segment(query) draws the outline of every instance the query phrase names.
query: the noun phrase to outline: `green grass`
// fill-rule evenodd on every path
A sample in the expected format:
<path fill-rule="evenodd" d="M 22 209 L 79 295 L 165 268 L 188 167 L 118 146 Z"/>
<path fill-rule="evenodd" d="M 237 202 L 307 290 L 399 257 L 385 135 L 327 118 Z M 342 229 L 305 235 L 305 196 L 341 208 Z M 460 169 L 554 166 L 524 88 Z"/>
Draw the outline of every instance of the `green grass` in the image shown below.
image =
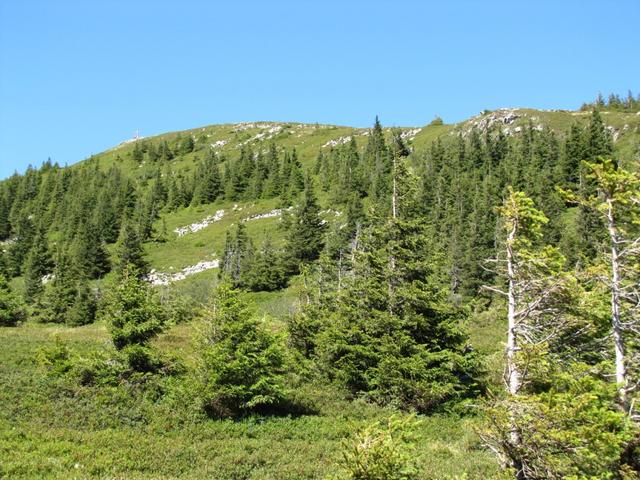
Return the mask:
<path fill-rule="evenodd" d="M 182 389 L 182 379 L 175 378 L 160 382 L 165 395 L 153 396 L 154 389 L 138 389 L 133 386 L 105 387 L 80 387 L 75 383 L 50 377 L 35 361 L 38 349 L 51 343 L 56 334 L 66 341 L 73 351 L 84 356 L 109 349 L 106 329 L 100 324 L 76 328 L 68 328 L 27 324 L 21 327 L 0 329 L 0 446 L 0 478 L 111 478 L 144 479 L 184 478 L 249 479 L 320 479 L 336 471 L 343 447 L 343 440 L 373 421 L 386 418 L 394 412 L 362 402 L 346 400 L 340 392 L 329 387 L 292 380 L 297 387 L 295 396 L 314 408 L 313 414 L 284 417 L 254 417 L 236 421 L 218 421 L 205 418 L 197 413 L 191 396 Z M 419 431 L 419 462 L 426 478 L 442 479 L 455 478 L 465 473 L 469 479 L 496 478 L 497 469 L 494 459 L 480 447 L 473 429 L 479 419 L 433 416 L 424 418 Z M 187 324 L 174 327 L 155 342 L 159 349 L 180 356 L 188 365 L 193 359 L 192 344 L 195 326 Z M 259 305 L 270 305 L 266 295 L 256 299 Z"/>

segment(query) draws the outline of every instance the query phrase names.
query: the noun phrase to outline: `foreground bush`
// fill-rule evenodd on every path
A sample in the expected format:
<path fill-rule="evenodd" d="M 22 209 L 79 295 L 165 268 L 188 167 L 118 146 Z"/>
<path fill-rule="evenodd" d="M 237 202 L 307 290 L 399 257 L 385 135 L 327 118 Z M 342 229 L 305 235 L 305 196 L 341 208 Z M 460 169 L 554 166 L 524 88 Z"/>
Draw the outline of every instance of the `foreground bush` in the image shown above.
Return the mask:
<path fill-rule="evenodd" d="M 410 418 L 402 419 L 391 417 L 385 425 L 378 422 L 357 433 L 352 444 L 345 445 L 342 462 L 343 472 L 335 477 L 335 479 L 369 480 L 411 480 L 421 478 L 418 473 L 415 450 L 416 444 L 415 430 L 418 423 Z"/>

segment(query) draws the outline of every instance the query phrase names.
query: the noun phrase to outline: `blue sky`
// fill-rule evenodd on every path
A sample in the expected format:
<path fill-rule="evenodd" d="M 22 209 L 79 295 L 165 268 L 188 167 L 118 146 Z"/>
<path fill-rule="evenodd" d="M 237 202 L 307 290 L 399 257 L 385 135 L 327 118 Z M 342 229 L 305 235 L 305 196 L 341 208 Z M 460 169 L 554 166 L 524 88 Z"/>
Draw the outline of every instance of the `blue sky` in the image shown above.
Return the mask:
<path fill-rule="evenodd" d="M 368 126 L 378 114 L 385 125 L 424 125 L 439 115 L 447 122 L 459 121 L 486 108 L 525 106 L 540 108 L 576 108 L 599 93 L 638 91 L 640 87 L 640 36 L 635 25 L 640 9 L 638 0 L 604 2 L 588 1 L 327 1 L 149 1 L 0 1 L 0 178 L 50 158 L 61 164 L 76 162 L 132 137 L 137 128 L 143 136 L 217 123 L 259 120 L 280 120 Z"/>

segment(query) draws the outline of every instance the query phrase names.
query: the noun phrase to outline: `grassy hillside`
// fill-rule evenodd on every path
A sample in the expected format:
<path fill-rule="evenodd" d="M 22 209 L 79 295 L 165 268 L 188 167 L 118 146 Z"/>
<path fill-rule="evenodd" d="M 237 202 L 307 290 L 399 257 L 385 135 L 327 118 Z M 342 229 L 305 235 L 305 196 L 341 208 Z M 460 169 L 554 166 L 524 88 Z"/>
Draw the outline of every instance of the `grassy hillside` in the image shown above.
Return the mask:
<path fill-rule="evenodd" d="M 212 146 L 218 152 L 229 157 L 236 157 L 243 145 L 247 144 L 256 149 L 266 150 L 272 141 L 279 147 L 289 149 L 295 148 L 304 167 L 309 169 L 314 163 L 319 151 L 328 149 L 333 145 L 344 143 L 354 136 L 360 147 L 366 143 L 369 130 L 340 126 L 291 123 L 255 122 L 249 123 L 216 125 L 160 135 L 139 140 L 159 145 L 162 141 L 172 143 L 191 134 L 195 141 L 196 151 L 176 158 L 170 163 L 173 171 L 193 172 L 195 158 L 202 158 L 204 149 Z M 223 251 L 225 233 L 238 222 L 249 217 L 270 212 L 277 208 L 277 200 L 258 200 L 249 202 L 220 202 L 210 205 L 186 208 L 173 213 L 162 214 L 169 235 L 167 243 L 153 243 L 146 245 L 152 267 L 160 272 L 171 273 L 203 261 L 219 258 Z M 428 149 L 433 141 L 440 138 L 446 141 L 459 134 L 466 136 L 473 127 L 482 130 L 499 126 L 508 135 L 517 135 L 524 126 L 530 123 L 536 128 L 550 128 L 563 137 L 574 123 L 586 124 L 589 112 L 543 111 L 528 109 L 502 109 L 483 113 L 457 124 L 430 125 L 422 127 L 404 127 L 400 129 L 417 156 Z M 614 137 L 618 157 L 627 165 L 637 158 L 640 147 L 640 115 L 632 113 L 602 112 L 603 119 Z M 142 176 L 156 167 L 145 163 L 137 164 L 130 159 L 135 142 L 126 142 L 97 156 L 103 169 L 115 164 L 133 176 Z M 279 216 L 247 221 L 248 232 L 258 243 L 267 237 L 279 245 L 284 233 L 278 228 Z M 199 231 L 179 237 L 173 230 L 199 222 L 220 210 L 224 210 L 224 218 Z M 213 278 L 212 272 L 203 272 L 194 277 Z M 327 209 L 332 207 L 319 191 L 321 201 Z M 166 228 L 159 221 L 155 229 Z M 385 132 L 390 136 L 392 128 L 386 128 Z"/>
<path fill-rule="evenodd" d="M 131 384 L 124 388 L 100 387 L 83 388 L 72 382 L 52 379 L 36 361 L 39 349 L 50 345 L 57 335 L 78 355 L 99 355 L 109 339 L 103 324 L 76 328 L 30 325 L 21 328 L 0 330 L 0 410 L 0 477 L 10 479 L 116 478 L 137 479 L 183 478 L 250 479 L 320 479 L 334 472 L 341 457 L 343 442 L 354 431 L 376 420 L 385 420 L 393 411 L 363 403 L 347 401 L 340 392 L 320 385 L 308 385 L 298 393 L 310 407 L 308 414 L 282 417 L 253 417 L 238 421 L 215 421 L 201 418 L 177 391 L 171 397 L 155 398 L 153 392 L 171 388 L 165 383 L 152 388 Z M 473 429 L 478 419 L 434 416 L 425 418 L 419 431 L 420 466 L 431 478 L 444 479 L 464 478 L 479 479 L 494 478 L 498 470 L 490 454 L 480 449 Z M 175 354 L 189 363 L 193 332 L 197 325 L 180 325 L 163 334 L 156 342 L 165 354 Z"/>
<path fill-rule="evenodd" d="M 79 386 L 77 381 L 53 376 L 38 361 L 42 349 L 61 339 L 80 362 L 103 357 L 111 344 L 104 322 L 75 328 L 29 322 L 19 327 L 0 330 L 0 478 L 113 478 L 322 479 L 335 472 L 347 440 L 359 429 L 373 421 L 386 419 L 395 411 L 352 398 L 332 384 L 308 382 L 317 372 L 304 370 L 289 374 L 288 381 L 305 407 L 297 414 L 247 417 L 240 420 L 211 420 L 198 411 L 186 392 L 188 380 L 147 377 L 117 387 L 106 385 Z M 143 248 L 156 278 L 182 277 L 157 288 L 162 294 L 175 292 L 183 296 L 194 311 L 207 302 L 219 274 L 214 262 L 222 258 L 226 235 L 242 221 L 256 246 L 268 238 L 276 247 L 284 247 L 285 232 L 278 198 L 231 202 L 225 200 L 163 212 L 155 223 L 155 230 L 167 232 L 164 241 L 148 241 Z M 168 169 L 193 175 L 197 162 L 210 147 L 227 158 L 236 158 L 244 145 L 250 145 L 254 152 L 267 149 L 272 141 L 281 149 L 296 149 L 303 168 L 310 171 L 319 152 L 355 139 L 361 148 L 366 144 L 370 130 L 339 126 L 290 123 L 259 122 L 207 126 L 137 140 L 158 146 L 165 142 L 173 145 L 190 135 L 195 142 L 195 151 L 173 158 Z M 472 409 L 422 417 L 417 450 L 420 468 L 429 479 L 477 479 L 500 478 L 495 459 L 483 448 L 475 430 L 481 421 Z M 505 109 L 484 113 L 458 124 L 433 124 L 399 129 L 418 161 L 438 137 L 446 142 L 475 129 L 482 131 L 498 126 L 509 136 L 517 136 L 524 126 L 553 130 L 562 138 L 574 123 L 587 124 L 589 113 L 583 112 Z M 501 384 L 503 326 L 494 311 L 477 310 L 466 320 L 472 346 L 483 358 L 491 386 Z M 303 279 L 293 276 L 287 288 L 274 292 L 243 293 L 252 308 L 272 331 L 283 331 L 286 317 L 296 308 Z M 623 163 L 636 169 L 640 144 L 640 114 L 603 112 L 603 119 L 614 138 L 617 156 Z M 188 367 L 194 364 L 194 341 L 202 326 L 198 319 L 171 326 L 153 341 L 160 352 Z M 129 141 L 95 156 L 102 171 L 117 165 L 126 175 L 143 179 L 157 169 L 157 165 L 132 160 L 136 142 Z M 342 218 L 326 193 L 318 192 L 323 217 L 330 225 Z M 24 279 L 17 277 L 11 283 L 21 291 Z M 93 284 L 108 283 L 111 274 Z M 385 133 L 390 139 L 393 129 L 385 128 Z"/>

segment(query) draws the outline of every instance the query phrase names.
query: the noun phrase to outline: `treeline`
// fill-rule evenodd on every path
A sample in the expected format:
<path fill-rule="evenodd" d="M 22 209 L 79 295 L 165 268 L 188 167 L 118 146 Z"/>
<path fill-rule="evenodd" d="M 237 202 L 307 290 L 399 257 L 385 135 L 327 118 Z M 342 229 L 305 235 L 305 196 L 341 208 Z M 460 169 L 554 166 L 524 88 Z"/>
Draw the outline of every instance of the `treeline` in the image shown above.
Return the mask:
<path fill-rule="evenodd" d="M 435 248 L 443 254 L 454 294 L 465 300 L 477 296 L 480 286 L 490 280 L 491 274 L 482 268 L 482 261 L 495 251 L 497 217 L 494 208 L 504 196 L 508 185 L 527 191 L 551 220 L 545 227 L 545 234 L 574 263 L 593 257 L 597 239 L 592 216 L 581 209 L 576 210 L 557 193 L 555 186 L 587 188 L 581 162 L 593 160 L 600 155 L 610 156 L 613 152 L 613 142 L 598 112 L 594 111 L 587 126 L 576 124 L 563 137 L 548 128 L 538 129 L 531 124 L 525 125 L 520 135 L 508 137 L 500 130 L 482 132 L 475 130 L 466 135 L 433 142 L 428 152 L 410 152 L 397 131 L 387 144 L 378 122 L 374 127 L 364 150 L 360 151 L 354 141 L 319 155 L 314 167 L 320 188 L 328 194 L 331 202 L 347 210 L 362 209 L 355 204 L 375 205 L 387 198 L 392 188 L 390 173 L 392 167 L 391 152 L 397 151 L 399 156 L 407 156 L 418 177 L 420 200 L 416 206 L 425 222 L 437 232 Z M 389 210 L 392 206 L 384 203 L 377 206 L 380 211 Z"/>
<path fill-rule="evenodd" d="M 591 103 L 584 103 L 581 107 L 581 111 L 591 111 L 595 109 L 602 111 L 629 112 L 636 112 L 640 111 L 640 93 L 638 96 L 634 97 L 632 92 L 629 90 L 626 97 L 623 98 L 617 94 L 610 94 L 606 99 L 602 94 L 598 94 L 595 100 Z"/>

